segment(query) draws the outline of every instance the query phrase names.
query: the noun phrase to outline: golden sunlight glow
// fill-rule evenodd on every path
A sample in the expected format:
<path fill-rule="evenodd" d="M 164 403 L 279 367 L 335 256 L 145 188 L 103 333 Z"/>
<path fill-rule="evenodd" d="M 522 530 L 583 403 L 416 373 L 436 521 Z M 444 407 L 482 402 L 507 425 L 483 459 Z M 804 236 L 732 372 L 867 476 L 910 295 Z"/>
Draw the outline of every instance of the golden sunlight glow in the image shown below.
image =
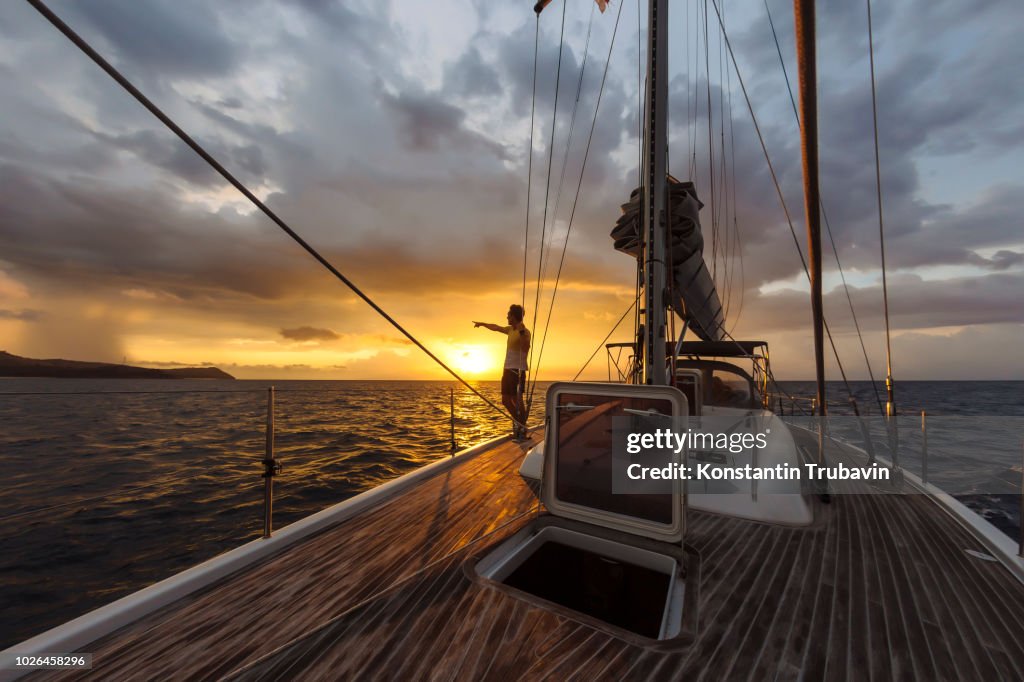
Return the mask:
<path fill-rule="evenodd" d="M 474 375 L 478 375 L 488 372 L 494 371 L 496 366 L 490 353 L 479 346 L 464 346 L 457 349 L 453 352 L 452 364 L 454 369 L 459 372 Z"/>

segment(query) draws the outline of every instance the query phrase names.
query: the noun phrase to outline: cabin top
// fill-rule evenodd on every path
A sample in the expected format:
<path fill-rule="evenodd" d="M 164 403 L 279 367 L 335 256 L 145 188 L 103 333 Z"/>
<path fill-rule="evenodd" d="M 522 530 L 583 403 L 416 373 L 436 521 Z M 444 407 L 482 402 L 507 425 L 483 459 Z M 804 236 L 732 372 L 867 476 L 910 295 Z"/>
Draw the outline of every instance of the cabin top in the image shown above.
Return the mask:
<path fill-rule="evenodd" d="M 732 357 L 755 358 L 766 357 L 768 345 L 766 341 L 743 341 L 729 340 L 727 341 L 685 341 L 680 345 L 678 356 L 689 356 Z M 606 348 L 630 348 L 635 349 L 635 342 L 618 342 L 606 344 Z M 674 342 L 668 342 L 667 347 L 667 354 L 672 355 L 676 350 Z"/>

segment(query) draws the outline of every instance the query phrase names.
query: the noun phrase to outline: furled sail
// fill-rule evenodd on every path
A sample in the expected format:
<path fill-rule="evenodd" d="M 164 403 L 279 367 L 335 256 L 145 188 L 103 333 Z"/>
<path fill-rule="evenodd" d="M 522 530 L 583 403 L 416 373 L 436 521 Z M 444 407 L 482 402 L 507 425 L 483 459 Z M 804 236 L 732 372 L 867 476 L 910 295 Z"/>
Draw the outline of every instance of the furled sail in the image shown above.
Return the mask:
<path fill-rule="evenodd" d="M 704 341 L 719 341 L 725 338 L 724 315 L 716 287 L 703 259 L 704 242 L 700 227 L 699 210 L 704 206 L 697 196 L 693 182 L 680 182 L 669 175 L 668 208 L 667 214 L 670 224 L 665 257 L 672 281 L 672 294 L 670 304 L 674 311 L 688 321 L 688 327 Z M 615 249 L 636 257 L 640 256 L 642 223 L 641 208 L 641 192 L 639 188 L 632 192 L 628 203 L 622 205 L 622 214 L 611 233 Z"/>

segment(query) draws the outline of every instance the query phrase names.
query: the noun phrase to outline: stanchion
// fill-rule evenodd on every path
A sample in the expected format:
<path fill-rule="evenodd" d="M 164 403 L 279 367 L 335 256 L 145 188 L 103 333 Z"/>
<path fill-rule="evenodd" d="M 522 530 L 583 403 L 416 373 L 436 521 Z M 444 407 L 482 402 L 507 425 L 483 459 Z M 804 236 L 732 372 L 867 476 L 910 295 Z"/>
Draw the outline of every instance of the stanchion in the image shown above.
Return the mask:
<path fill-rule="evenodd" d="M 455 436 L 455 426 L 454 403 L 454 389 L 450 387 L 450 446 L 451 454 L 453 457 L 457 447 Z"/>
<path fill-rule="evenodd" d="M 1022 447 L 1022 472 L 1019 505 L 1019 556 L 1024 558 L 1024 447 Z"/>
<path fill-rule="evenodd" d="M 273 478 L 280 472 L 281 467 L 275 460 L 274 448 L 275 426 L 274 404 L 275 388 L 269 386 L 267 401 L 265 453 L 262 462 L 264 468 L 262 476 L 265 482 L 264 489 L 264 519 L 263 538 L 271 538 L 272 530 L 273 486 Z"/>
<path fill-rule="evenodd" d="M 926 414 L 925 410 L 921 410 L 922 456 L 922 481 L 926 486 L 928 483 L 928 455 L 926 421 Z"/>

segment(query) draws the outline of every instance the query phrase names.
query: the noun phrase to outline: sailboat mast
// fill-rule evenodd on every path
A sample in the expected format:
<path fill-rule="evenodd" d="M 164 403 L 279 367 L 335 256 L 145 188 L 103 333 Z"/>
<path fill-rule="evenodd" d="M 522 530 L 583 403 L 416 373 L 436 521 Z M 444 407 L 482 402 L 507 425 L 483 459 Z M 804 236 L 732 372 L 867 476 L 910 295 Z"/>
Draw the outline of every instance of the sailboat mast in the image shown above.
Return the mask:
<path fill-rule="evenodd" d="M 667 163 L 667 105 L 668 65 L 667 30 L 668 26 L 668 0 L 649 0 L 647 67 L 647 95 L 645 104 L 644 175 L 644 196 L 643 231 L 646 247 L 644 251 L 645 324 L 644 383 L 654 385 L 666 385 L 666 306 L 664 298 L 666 283 L 666 234 L 663 211 L 666 205 Z"/>
<path fill-rule="evenodd" d="M 827 412 L 824 378 L 823 315 L 821 269 L 820 196 L 818 170 L 816 75 L 815 27 L 815 0 L 794 0 L 795 29 L 800 93 L 800 112 L 806 221 L 808 234 L 808 247 L 813 325 L 818 414 L 824 416 Z"/>

